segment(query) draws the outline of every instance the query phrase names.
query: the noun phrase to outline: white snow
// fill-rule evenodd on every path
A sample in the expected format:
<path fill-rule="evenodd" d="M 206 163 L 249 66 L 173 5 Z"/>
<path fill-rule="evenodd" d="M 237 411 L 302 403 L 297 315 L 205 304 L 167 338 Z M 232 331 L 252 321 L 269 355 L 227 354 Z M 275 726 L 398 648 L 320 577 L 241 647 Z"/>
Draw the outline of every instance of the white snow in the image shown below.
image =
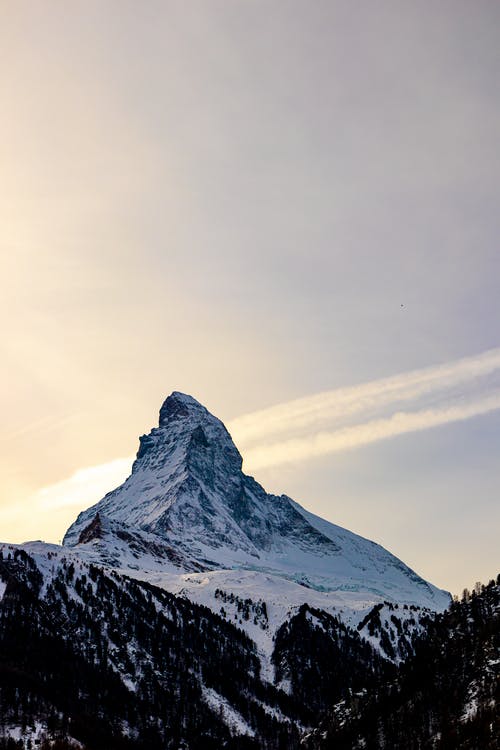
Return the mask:
<path fill-rule="evenodd" d="M 24 748 L 28 746 L 28 740 L 32 747 L 37 746 L 45 740 L 51 741 L 54 738 L 52 733 L 48 730 L 47 725 L 39 720 L 35 720 L 32 725 L 24 726 L 11 724 L 2 726 L 2 736 L 6 739 L 11 738 L 18 742 L 22 740 L 24 744 Z M 70 737 L 65 738 L 74 750 L 78 750 L 83 749 L 83 745 L 77 740 Z"/>
<path fill-rule="evenodd" d="M 246 735 L 251 737 L 255 737 L 255 733 L 238 711 L 235 710 L 227 700 L 213 689 L 201 684 L 202 696 L 205 701 L 214 712 L 221 716 L 223 720 L 230 730 L 233 735 Z"/>

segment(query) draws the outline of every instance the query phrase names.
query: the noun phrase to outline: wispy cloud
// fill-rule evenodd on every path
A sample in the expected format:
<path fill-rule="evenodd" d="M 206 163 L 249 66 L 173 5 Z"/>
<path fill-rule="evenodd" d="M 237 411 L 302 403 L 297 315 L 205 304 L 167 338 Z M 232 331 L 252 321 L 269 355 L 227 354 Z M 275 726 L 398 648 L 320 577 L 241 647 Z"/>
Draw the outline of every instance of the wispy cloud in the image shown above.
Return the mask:
<path fill-rule="evenodd" d="M 246 470 L 254 470 L 283 463 L 301 461 L 313 457 L 353 448 L 396 436 L 470 418 L 500 408 L 500 348 L 495 348 L 477 355 L 364 383 L 356 386 L 324 392 L 278 405 L 240 417 L 229 423 L 228 427 L 244 457 Z"/>
<path fill-rule="evenodd" d="M 496 394 L 461 405 L 451 405 L 436 409 L 429 409 L 411 412 L 397 412 L 388 417 L 376 419 L 331 431 L 312 432 L 305 436 L 268 444 L 263 444 L 244 452 L 246 469 L 253 470 L 286 463 L 299 461 L 340 451 L 351 449 L 392 437 L 474 417 L 500 408 L 500 391 Z"/>
<path fill-rule="evenodd" d="M 290 462 L 304 461 L 311 458 L 351 449 L 393 437 L 467 419 L 500 409 L 500 347 L 475 356 L 368 382 L 352 387 L 338 389 L 295 400 L 242 416 L 228 423 L 228 428 L 244 457 L 245 470 L 250 471 Z M 122 458 L 100 465 L 80 469 L 67 479 L 38 491 L 34 498 L 38 506 L 46 509 L 73 505 L 86 508 L 123 481 L 130 471 L 133 458 Z"/>
<path fill-rule="evenodd" d="M 109 491 L 113 489 L 122 482 L 130 472 L 132 462 L 132 458 L 121 458 L 102 464 L 83 468 L 76 471 L 68 478 L 39 490 L 32 498 L 36 506 L 45 510 L 49 510 L 66 506 L 78 506 L 82 508 L 87 507 L 98 501 Z"/>

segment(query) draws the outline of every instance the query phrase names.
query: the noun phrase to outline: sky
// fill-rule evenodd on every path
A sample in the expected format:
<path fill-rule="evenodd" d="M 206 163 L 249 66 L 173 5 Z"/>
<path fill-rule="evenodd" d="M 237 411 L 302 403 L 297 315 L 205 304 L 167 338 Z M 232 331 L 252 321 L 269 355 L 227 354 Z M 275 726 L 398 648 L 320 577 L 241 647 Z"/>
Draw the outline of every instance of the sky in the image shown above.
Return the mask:
<path fill-rule="evenodd" d="M 312 511 L 380 543 L 435 584 L 457 592 L 500 571 L 500 365 L 499 140 L 500 6 L 492 0 L 442 2 L 243 0 L 37 2 L 0 0 L 0 399 L 0 539 L 17 543 L 34 537 L 57 542 L 77 513 L 123 479 L 142 435 L 155 425 L 162 400 L 174 389 L 190 393 L 228 424 L 242 453 L 245 466 L 270 491 L 286 493 Z"/>

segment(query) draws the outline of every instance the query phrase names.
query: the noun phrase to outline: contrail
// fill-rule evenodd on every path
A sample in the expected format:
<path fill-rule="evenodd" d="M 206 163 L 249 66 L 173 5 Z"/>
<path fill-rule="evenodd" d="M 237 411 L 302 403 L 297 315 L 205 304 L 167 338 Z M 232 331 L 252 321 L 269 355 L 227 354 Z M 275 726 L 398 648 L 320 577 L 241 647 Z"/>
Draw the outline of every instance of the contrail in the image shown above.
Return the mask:
<path fill-rule="evenodd" d="M 242 447 L 260 443 L 272 436 L 283 435 L 318 427 L 336 420 L 343 420 L 358 415 L 368 415 L 374 410 L 379 410 L 395 404 L 403 404 L 430 395 L 436 398 L 449 396 L 451 392 L 461 386 L 474 387 L 474 381 L 500 371 L 500 348 L 495 348 L 476 356 L 464 358 L 440 365 L 416 370 L 372 381 L 355 386 L 328 391 L 295 400 L 241 416 L 228 423 L 228 428 L 238 445 Z"/>
<path fill-rule="evenodd" d="M 487 397 L 464 405 L 452 405 L 438 409 L 432 409 L 413 412 L 398 412 L 389 417 L 373 420 L 332 431 L 321 431 L 307 436 L 259 446 L 244 452 L 244 462 L 246 470 L 260 469 L 285 463 L 295 462 L 336 452 L 351 449 L 407 433 L 424 430 L 433 427 L 459 421 L 500 409 L 500 392 Z"/>

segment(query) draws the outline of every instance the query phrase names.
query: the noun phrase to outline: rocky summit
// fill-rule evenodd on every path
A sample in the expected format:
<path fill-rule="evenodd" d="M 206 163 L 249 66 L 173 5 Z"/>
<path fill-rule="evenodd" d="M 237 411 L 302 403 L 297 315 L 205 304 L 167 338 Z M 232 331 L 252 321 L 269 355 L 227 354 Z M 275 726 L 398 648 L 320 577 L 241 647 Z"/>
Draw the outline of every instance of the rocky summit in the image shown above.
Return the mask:
<path fill-rule="evenodd" d="M 89 531 L 96 527 L 96 515 L 112 532 L 113 524 L 119 524 L 122 536 L 127 533 L 133 538 L 146 534 L 150 544 L 169 548 L 179 570 L 233 570 L 260 571 L 292 581 L 322 592 L 348 592 L 437 609 L 443 609 L 449 602 L 449 595 L 428 583 L 402 562 L 379 545 L 317 517 L 286 496 L 269 495 L 252 477 L 243 474 L 241 456 L 222 422 L 191 396 L 174 391 L 164 402 L 160 410 L 159 425 L 142 437 L 131 474 L 125 482 L 95 505 L 82 512 L 68 530 L 62 543 L 70 547 L 91 541 Z"/>

